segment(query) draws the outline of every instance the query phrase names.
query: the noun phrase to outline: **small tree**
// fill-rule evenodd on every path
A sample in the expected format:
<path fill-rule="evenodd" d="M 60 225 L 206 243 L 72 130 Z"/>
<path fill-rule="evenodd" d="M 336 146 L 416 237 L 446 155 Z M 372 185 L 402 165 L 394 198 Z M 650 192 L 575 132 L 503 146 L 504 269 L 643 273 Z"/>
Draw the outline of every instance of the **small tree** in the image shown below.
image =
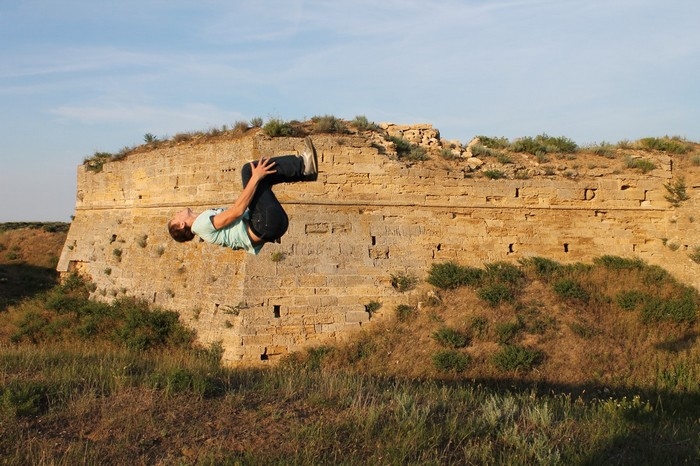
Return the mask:
<path fill-rule="evenodd" d="M 669 193 L 664 197 L 672 206 L 676 207 L 680 206 L 681 202 L 685 201 L 689 199 L 689 197 L 686 192 L 686 187 L 685 183 L 684 178 L 680 178 L 676 181 L 669 183 L 663 185 Z"/>

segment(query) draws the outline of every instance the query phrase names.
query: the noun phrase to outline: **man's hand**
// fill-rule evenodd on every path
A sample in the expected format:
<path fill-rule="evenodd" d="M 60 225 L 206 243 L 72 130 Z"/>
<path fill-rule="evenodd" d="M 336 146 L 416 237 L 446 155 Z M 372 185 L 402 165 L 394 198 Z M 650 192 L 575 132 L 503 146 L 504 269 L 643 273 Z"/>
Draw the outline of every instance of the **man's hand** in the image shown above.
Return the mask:
<path fill-rule="evenodd" d="M 250 162 L 251 171 L 252 171 L 251 177 L 241 194 L 232 207 L 212 217 L 212 224 L 217 229 L 223 228 L 231 224 L 241 217 L 249 205 L 257 188 L 259 181 L 270 174 L 276 173 L 275 164 L 277 163 L 267 158 L 262 157 L 257 163 Z"/>
<path fill-rule="evenodd" d="M 274 169 L 276 163 L 269 158 L 261 157 L 257 164 L 250 162 L 252 173 L 251 180 L 258 181 L 262 179 L 266 176 L 270 174 L 276 173 L 276 169 Z"/>

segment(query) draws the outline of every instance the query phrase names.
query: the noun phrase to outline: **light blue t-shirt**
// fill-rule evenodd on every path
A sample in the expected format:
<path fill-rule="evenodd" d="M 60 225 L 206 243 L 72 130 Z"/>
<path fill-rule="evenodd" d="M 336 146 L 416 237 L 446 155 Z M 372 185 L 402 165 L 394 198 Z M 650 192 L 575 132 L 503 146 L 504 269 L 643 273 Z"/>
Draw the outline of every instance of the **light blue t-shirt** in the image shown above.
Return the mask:
<path fill-rule="evenodd" d="M 221 208 L 207 210 L 201 213 L 192 224 L 191 231 L 207 242 L 228 247 L 235 250 L 242 249 L 251 254 L 257 255 L 264 245 L 253 246 L 244 221 L 249 219 L 249 212 L 247 209 L 243 216 L 231 224 L 223 228 L 217 230 L 213 225 L 212 218 L 226 209 Z"/>

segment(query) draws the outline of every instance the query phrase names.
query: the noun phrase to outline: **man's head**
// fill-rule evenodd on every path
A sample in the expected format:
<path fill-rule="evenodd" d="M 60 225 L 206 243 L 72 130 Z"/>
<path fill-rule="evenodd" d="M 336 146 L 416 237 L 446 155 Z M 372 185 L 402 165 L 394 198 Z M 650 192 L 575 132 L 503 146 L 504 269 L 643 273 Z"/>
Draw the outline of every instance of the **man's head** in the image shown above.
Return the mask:
<path fill-rule="evenodd" d="M 191 223 L 190 219 L 194 216 L 192 211 L 190 208 L 177 212 L 168 223 L 168 229 L 172 238 L 178 242 L 186 242 L 192 240 L 195 236 L 191 229 Z"/>

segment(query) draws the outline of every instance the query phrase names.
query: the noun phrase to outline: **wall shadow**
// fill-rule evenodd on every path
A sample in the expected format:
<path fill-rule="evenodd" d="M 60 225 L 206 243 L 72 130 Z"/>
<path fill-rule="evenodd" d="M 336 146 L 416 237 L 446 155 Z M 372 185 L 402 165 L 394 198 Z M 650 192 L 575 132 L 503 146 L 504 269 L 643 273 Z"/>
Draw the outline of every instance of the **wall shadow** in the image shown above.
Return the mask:
<path fill-rule="evenodd" d="M 587 402 L 612 399 L 619 400 L 625 397 L 631 401 L 636 395 L 644 402 L 648 401 L 652 410 L 628 408 L 620 411 L 625 421 L 632 425 L 627 435 L 616 435 L 602 447 L 589 453 L 580 464 L 593 466 L 604 465 L 627 465 L 700 464 L 700 392 L 692 392 L 680 393 L 636 387 L 616 387 L 593 385 L 574 385 L 524 382 L 514 379 L 497 380 L 485 379 L 464 381 L 444 381 L 446 385 L 455 387 L 479 384 L 499 394 L 513 394 L 524 393 L 542 396 L 568 395 L 573 402 L 579 398 Z"/>
<path fill-rule="evenodd" d="M 55 269 L 50 268 L 18 263 L 19 264 L 4 264 L 0 265 L 0 312 L 6 311 L 8 307 L 25 299 L 52 288 L 58 283 L 58 274 Z"/>
<path fill-rule="evenodd" d="M 612 420 L 609 425 L 623 433 L 601 432 L 605 442 L 593 448 L 586 444 L 576 445 L 577 439 L 553 439 L 554 442 L 571 441 L 574 451 L 582 452 L 582 457 L 572 464 L 589 466 L 610 465 L 667 465 L 700 464 L 700 391 L 680 393 L 667 390 L 648 389 L 635 386 L 613 387 L 606 385 L 587 384 L 533 383 L 512 378 L 494 379 L 483 378 L 464 380 L 422 378 L 409 380 L 404 378 L 368 376 L 379 386 L 372 389 L 392 391 L 397 385 L 415 387 L 415 393 L 421 393 L 425 384 L 435 384 L 456 390 L 478 387 L 498 396 L 523 396 L 528 399 L 535 396 L 546 401 L 549 397 L 566 397 L 574 405 L 578 405 L 581 399 L 585 404 L 582 409 L 572 409 L 573 415 L 586 417 L 592 403 L 626 399 L 630 401 L 637 396 L 644 405 L 637 409 L 632 406 L 611 411 L 611 415 L 620 416 L 626 425 L 623 429 Z M 255 387 L 264 380 L 264 372 L 271 368 L 245 368 L 229 372 L 229 377 L 212 396 L 224 396 L 227 387 L 237 387 L 244 385 Z M 434 414 L 435 418 L 428 421 L 438 425 L 445 420 L 441 417 L 444 410 L 437 409 Z M 306 368 L 314 372 L 322 370 L 312 365 Z M 534 463 L 520 463 L 516 461 L 511 464 L 538 464 Z M 557 418 L 557 422 L 568 420 Z M 581 419 L 585 423 L 591 419 Z M 604 426 L 594 426 L 600 430 Z M 570 419 L 576 423 L 579 419 Z"/>

